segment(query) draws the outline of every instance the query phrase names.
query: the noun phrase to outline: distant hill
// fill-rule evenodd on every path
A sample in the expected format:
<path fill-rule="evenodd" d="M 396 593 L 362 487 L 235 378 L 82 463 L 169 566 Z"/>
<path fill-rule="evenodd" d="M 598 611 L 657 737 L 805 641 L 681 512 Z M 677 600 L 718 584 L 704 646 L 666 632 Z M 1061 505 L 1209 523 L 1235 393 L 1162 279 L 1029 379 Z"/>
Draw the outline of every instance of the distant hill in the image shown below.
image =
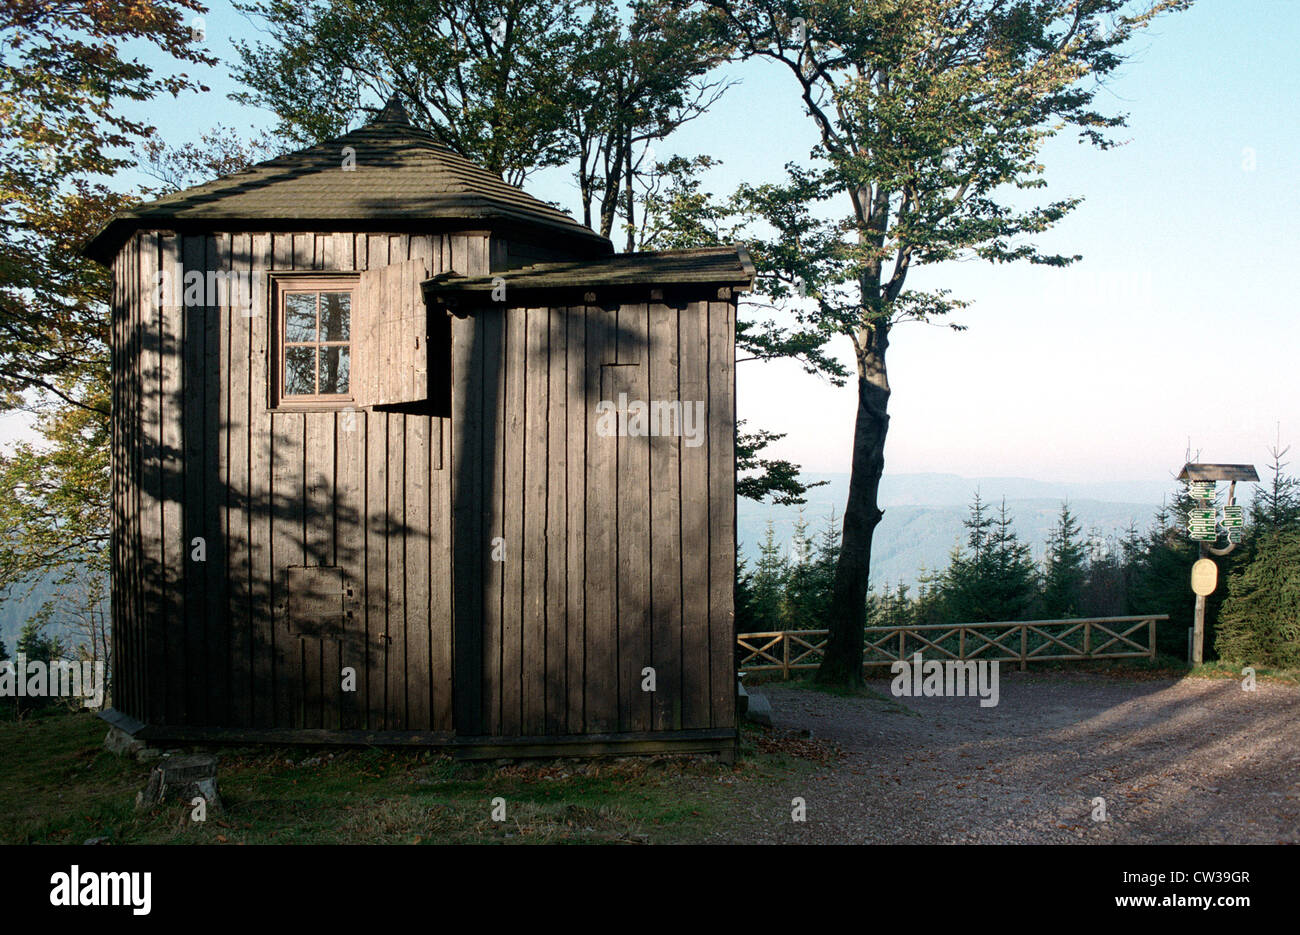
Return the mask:
<path fill-rule="evenodd" d="M 18 636 L 24 624 L 37 613 L 44 602 L 53 594 L 54 584 L 52 580 L 42 578 L 29 592 L 26 584 L 17 587 L 0 602 L 0 638 L 11 656 L 15 653 Z"/>
<path fill-rule="evenodd" d="M 952 546 L 966 537 L 962 522 L 968 515 L 968 505 L 977 487 L 983 499 L 996 509 L 1004 497 L 1020 538 L 1031 546 L 1036 558 L 1041 558 L 1062 501 L 1068 499 L 1084 533 L 1122 534 L 1132 521 L 1145 532 L 1162 501 L 1176 489 L 1172 481 L 1114 481 L 1067 483 L 1003 477 L 964 477 L 948 474 L 888 474 L 882 479 L 880 500 L 885 515 L 874 536 L 871 582 L 879 589 L 885 582 L 914 584 L 923 567 L 934 570 L 946 567 Z M 788 547 L 801 508 L 757 504 L 743 499 L 738 502 L 738 532 L 742 555 L 752 564 L 771 518 L 777 541 Z M 829 482 L 810 491 L 803 512 L 813 536 L 824 528 L 831 511 L 840 519 L 847 494 L 848 474 L 807 474 L 804 480 Z"/>
<path fill-rule="evenodd" d="M 994 508 L 1005 496 L 1018 533 L 1040 559 L 1062 500 L 1068 498 L 1084 532 L 1121 535 L 1132 520 L 1145 532 L 1163 499 L 1174 491 L 1173 481 L 1105 481 L 1085 483 L 1064 483 L 1005 477 L 965 477 L 949 474 L 886 474 L 881 483 L 881 503 L 886 512 L 873 543 L 872 581 L 878 588 L 886 582 L 914 584 L 922 568 L 943 569 L 954 544 L 964 539 L 963 520 L 975 489 Z M 741 554 L 753 563 L 769 517 L 773 520 L 777 540 L 788 548 L 800 508 L 775 506 L 738 500 L 738 530 Z M 847 493 L 848 474 L 808 474 L 805 480 L 829 482 L 810 491 L 803 512 L 813 536 L 825 527 L 829 514 L 841 517 Z M 0 636 L 12 654 L 20 628 L 53 589 L 50 582 L 41 582 L 29 596 L 17 596 L 0 602 Z"/>

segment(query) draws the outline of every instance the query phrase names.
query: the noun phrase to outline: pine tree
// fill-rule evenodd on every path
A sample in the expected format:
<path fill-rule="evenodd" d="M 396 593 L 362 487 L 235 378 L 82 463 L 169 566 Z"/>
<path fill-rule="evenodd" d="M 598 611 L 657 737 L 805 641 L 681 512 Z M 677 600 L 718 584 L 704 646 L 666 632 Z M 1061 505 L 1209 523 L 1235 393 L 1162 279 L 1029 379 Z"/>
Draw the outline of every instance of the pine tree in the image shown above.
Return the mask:
<path fill-rule="evenodd" d="M 952 622 L 986 622 L 1021 619 L 1032 606 L 1037 594 L 1037 572 L 1028 546 L 1019 540 L 1003 500 L 998 516 L 993 518 L 977 491 L 964 524 L 968 530 L 966 547 L 955 546 L 950 556 L 949 566 L 941 578 L 945 616 Z"/>
<path fill-rule="evenodd" d="M 1038 573 L 1028 545 L 1021 542 L 1013 527 L 1013 518 L 1009 515 L 1003 497 L 997 520 L 993 521 L 988 543 L 992 570 L 990 620 L 1010 620 L 1025 619 L 1027 612 L 1032 608 L 1038 593 Z"/>
<path fill-rule="evenodd" d="M 1079 538 L 1080 528 L 1067 503 L 1063 503 L 1057 521 L 1050 534 L 1046 552 L 1042 597 L 1044 617 L 1054 619 L 1077 616 L 1080 611 L 1087 572 L 1085 549 Z"/>
<path fill-rule="evenodd" d="M 1237 663 L 1282 668 L 1300 668 L 1300 558 L 1300 528 L 1270 529 L 1261 537 L 1255 557 L 1245 568 L 1230 577 L 1214 645 L 1219 656 Z"/>
<path fill-rule="evenodd" d="M 750 604 L 753 613 L 754 625 L 761 631 L 784 629 L 783 605 L 788 582 L 789 564 L 776 540 L 773 522 L 769 519 L 766 526 L 765 538 L 759 549 L 759 557 L 750 580 Z"/>
<path fill-rule="evenodd" d="M 757 630 L 752 603 L 752 594 L 751 589 L 752 575 L 747 569 L 747 564 L 744 558 L 737 554 L 736 577 L 734 594 L 735 628 L 737 633 L 753 632 Z"/>
<path fill-rule="evenodd" d="M 795 525 L 783 604 L 783 616 L 787 628 L 798 629 L 816 628 L 824 607 L 822 599 L 822 585 L 808 532 L 808 524 L 801 508 Z"/>
<path fill-rule="evenodd" d="M 1088 554 L 1082 591 L 1080 611 L 1083 616 L 1094 617 L 1119 616 L 1128 613 L 1127 571 L 1124 564 L 1123 544 L 1113 536 L 1106 536 L 1094 529 L 1089 534 L 1086 547 Z"/>
<path fill-rule="evenodd" d="M 971 552 L 973 561 L 978 564 L 983 558 L 993 523 L 992 518 L 987 515 L 986 508 L 977 489 L 970 507 L 970 516 L 962 522 L 968 531 L 967 538 L 967 545 Z"/>
<path fill-rule="evenodd" d="M 1271 480 L 1256 494 L 1251 511 L 1251 525 L 1256 531 L 1277 530 L 1300 524 L 1300 480 L 1287 474 L 1284 469 L 1290 464 L 1281 460 L 1290 450 L 1290 446 L 1283 448 L 1279 443 L 1268 450 L 1273 461 L 1269 469 L 1272 475 Z"/>

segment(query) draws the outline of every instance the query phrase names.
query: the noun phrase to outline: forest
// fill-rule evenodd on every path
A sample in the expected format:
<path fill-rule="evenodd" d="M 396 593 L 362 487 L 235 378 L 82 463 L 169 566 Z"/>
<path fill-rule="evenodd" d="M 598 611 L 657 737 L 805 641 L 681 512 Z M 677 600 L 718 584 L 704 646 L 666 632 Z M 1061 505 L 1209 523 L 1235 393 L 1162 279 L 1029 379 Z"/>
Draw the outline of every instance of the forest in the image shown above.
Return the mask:
<path fill-rule="evenodd" d="M 1198 548 L 1186 533 L 1185 515 L 1195 504 L 1182 483 L 1144 531 L 1133 525 L 1116 536 L 1084 532 L 1067 503 L 1063 503 L 1042 561 L 1034 561 L 1029 545 L 1019 537 L 1005 503 L 989 504 L 975 492 L 964 525 L 967 538 L 952 550 L 945 568 L 923 569 L 916 587 L 873 582 L 867 598 L 867 626 L 897 626 L 1120 616 L 1167 613 L 1171 619 L 1157 626 L 1158 654 L 1185 661 L 1195 600 L 1187 578 Z M 1293 572 L 1300 566 L 1300 479 L 1287 472 L 1286 449 L 1273 448 L 1270 473 L 1259 486 L 1240 545 L 1220 562 L 1220 586 L 1206 601 L 1206 659 L 1282 669 L 1300 667 L 1300 583 Z M 770 523 L 753 562 L 740 562 L 737 585 L 737 628 L 740 633 L 824 628 L 840 540 L 837 518 L 831 514 L 818 529 L 802 518 L 789 545 L 778 542 Z"/>

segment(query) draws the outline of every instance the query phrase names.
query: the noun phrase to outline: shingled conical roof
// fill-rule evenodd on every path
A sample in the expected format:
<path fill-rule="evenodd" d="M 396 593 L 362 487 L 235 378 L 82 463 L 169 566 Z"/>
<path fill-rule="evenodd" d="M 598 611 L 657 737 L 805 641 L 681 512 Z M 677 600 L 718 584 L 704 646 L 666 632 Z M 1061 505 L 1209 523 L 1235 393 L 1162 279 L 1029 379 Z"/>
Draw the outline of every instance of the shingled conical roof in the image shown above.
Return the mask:
<path fill-rule="evenodd" d="M 192 230 L 284 229 L 288 227 L 313 230 L 346 229 L 354 221 L 357 229 L 382 229 L 387 221 L 407 227 L 419 221 L 444 222 L 459 220 L 485 222 L 468 226 L 525 229 L 541 234 L 553 245 L 571 247 L 583 255 L 612 253 L 610 242 L 564 213 L 509 184 L 433 139 L 432 134 L 411 125 L 401 101 L 395 95 L 369 123 L 336 139 L 266 161 L 229 176 L 148 202 L 115 217 L 85 248 L 86 255 L 107 263 L 134 230 L 147 227 Z"/>

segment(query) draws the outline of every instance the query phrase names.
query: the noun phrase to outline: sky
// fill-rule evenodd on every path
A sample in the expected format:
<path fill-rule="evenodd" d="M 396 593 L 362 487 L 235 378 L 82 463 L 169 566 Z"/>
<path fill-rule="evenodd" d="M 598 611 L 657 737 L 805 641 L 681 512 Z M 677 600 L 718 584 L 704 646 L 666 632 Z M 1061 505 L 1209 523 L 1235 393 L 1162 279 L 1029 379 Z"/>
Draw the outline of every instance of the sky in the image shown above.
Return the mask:
<path fill-rule="evenodd" d="M 1293 61 L 1300 30 L 1300 4 L 1290 0 L 1199 0 L 1191 10 L 1161 19 L 1130 46 L 1131 60 L 1098 96 L 1101 107 L 1130 114 L 1125 145 L 1105 153 L 1062 136 L 1044 150 L 1048 199 L 1082 196 L 1083 205 L 1037 242 L 1045 250 L 1084 256 L 1068 269 L 970 262 L 942 264 L 912 272 L 911 286 L 948 289 L 972 305 L 954 316 L 968 331 L 911 323 L 895 330 L 888 355 L 892 397 L 885 472 L 1029 477 L 1062 482 L 1151 480 L 1178 471 L 1188 446 L 1205 461 L 1252 462 L 1262 470 L 1278 433 L 1300 461 L 1300 309 L 1292 281 L 1300 230 L 1300 73 Z M 721 196 L 743 182 L 777 181 L 787 160 L 805 160 L 814 135 L 787 76 L 779 67 L 756 62 L 727 67 L 725 76 L 738 82 L 709 113 L 655 146 L 656 155 L 709 153 L 723 163 L 706 181 Z M 848 471 L 856 397 L 852 385 L 837 389 L 788 362 L 745 362 L 738 367 L 738 415 L 752 426 L 787 434 L 770 452 L 819 473 Z M 272 117 L 226 99 L 238 86 L 221 68 L 200 71 L 211 92 L 152 102 L 138 110 L 169 140 L 182 141 L 220 124 L 250 131 L 272 125 Z M 220 58 L 233 60 L 233 38 L 256 39 L 257 28 L 219 0 L 205 17 L 208 46 Z M 577 211 L 577 187 L 563 170 L 546 170 L 524 184 L 532 194 Z M 22 434 L 20 418 L 0 418 L 0 444 Z M 850 365 L 848 339 L 838 338 L 838 353 Z"/>

